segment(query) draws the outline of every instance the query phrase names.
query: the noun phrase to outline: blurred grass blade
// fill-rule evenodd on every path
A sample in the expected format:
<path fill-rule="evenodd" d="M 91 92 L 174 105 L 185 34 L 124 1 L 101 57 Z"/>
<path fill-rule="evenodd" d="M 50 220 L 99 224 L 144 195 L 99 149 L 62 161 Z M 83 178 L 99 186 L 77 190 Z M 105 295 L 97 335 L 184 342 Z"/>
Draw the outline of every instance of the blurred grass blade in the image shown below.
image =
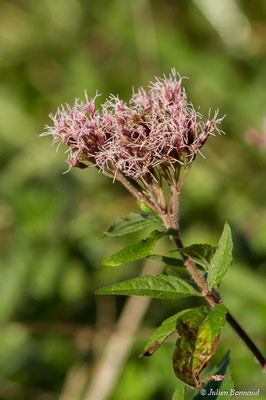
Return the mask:
<path fill-rule="evenodd" d="M 141 230 L 153 224 L 161 223 L 160 218 L 153 215 L 142 212 L 143 213 L 131 213 L 127 216 L 123 218 L 119 217 L 113 221 L 109 228 L 104 234 L 104 236 L 120 236 Z"/>
<path fill-rule="evenodd" d="M 141 259 L 146 257 L 150 255 L 157 241 L 162 237 L 166 235 L 170 235 L 174 232 L 171 228 L 166 231 L 161 231 L 155 230 L 150 233 L 148 237 L 133 245 L 127 247 L 121 250 L 102 262 L 101 264 L 108 266 L 117 266 L 129 262 Z"/>
<path fill-rule="evenodd" d="M 215 286 L 219 284 L 222 280 L 226 274 L 230 266 L 232 259 L 232 251 L 233 245 L 230 226 L 226 222 L 221 236 L 218 243 L 217 249 L 211 259 L 210 264 L 207 280 L 208 286 L 210 290 Z"/>
<path fill-rule="evenodd" d="M 144 353 L 139 355 L 139 357 L 144 356 L 151 356 L 160 346 L 171 334 L 175 332 L 176 324 L 178 318 L 183 314 L 189 310 L 184 310 L 174 315 L 173 315 L 162 322 L 162 324 L 155 330 L 150 339 L 147 343 L 144 348 Z"/>
<path fill-rule="evenodd" d="M 186 390 L 186 385 L 180 381 L 179 380 L 176 386 L 175 391 L 173 395 L 172 400 L 185 400 Z"/>
<path fill-rule="evenodd" d="M 224 380 L 220 381 L 212 380 L 207 383 L 204 388 L 206 392 L 203 395 L 198 389 L 195 393 L 193 400 L 209 400 L 210 398 L 213 400 L 228 400 L 231 398 L 230 393 L 234 386 L 234 382 L 231 376 L 229 350 L 224 357 L 215 367 L 210 370 L 210 375 L 218 375 L 229 376 L 229 379 Z M 216 393 L 211 396 L 210 397 L 210 393 Z M 225 394 L 221 394 L 222 391 Z"/>
<path fill-rule="evenodd" d="M 137 296 L 146 296 L 159 299 L 176 299 L 191 296 L 200 296 L 201 294 L 197 291 L 189 284 L 178 277 L 162 275 L 159 274 L 154 276 L 149 276 L 139 277 L 132 279 L 103 288 L 96 291 L 96 294 L 107 294 Z"/>

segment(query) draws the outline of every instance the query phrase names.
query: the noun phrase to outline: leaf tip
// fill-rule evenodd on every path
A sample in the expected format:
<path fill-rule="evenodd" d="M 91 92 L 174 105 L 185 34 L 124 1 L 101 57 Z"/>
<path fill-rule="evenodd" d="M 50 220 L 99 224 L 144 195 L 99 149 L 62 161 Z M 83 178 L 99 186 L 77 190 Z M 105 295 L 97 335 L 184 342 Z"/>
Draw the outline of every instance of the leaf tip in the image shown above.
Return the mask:
<path fill-rule="evenodd" d="M 105 260 L 100 263 L 100 265 L 105 266 L 113 267 L 118 265 L 120 264 L 116 264 L 112 262 L 108 259 Z"/>

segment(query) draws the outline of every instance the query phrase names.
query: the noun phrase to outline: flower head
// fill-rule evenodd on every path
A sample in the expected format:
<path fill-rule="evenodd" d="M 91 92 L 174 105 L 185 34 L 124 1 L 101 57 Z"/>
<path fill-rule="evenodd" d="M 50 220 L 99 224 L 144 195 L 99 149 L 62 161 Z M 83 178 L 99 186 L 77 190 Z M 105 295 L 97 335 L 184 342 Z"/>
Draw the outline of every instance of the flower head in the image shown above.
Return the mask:
<path fill-rule="evenodd" d="M 246 132 L 246 136 L 245 137 L 247 142 L 257 147 L 264 149 L 266 149 L 266 116 L 264 116 L 261 132 L 255 129 L 250 129 Z"/>
<path fill-rule="evenodd" d="M 80 102 L 77 98 L 72 109 L 69 105 L 61 106 L 55 115 L 50 115 L 54 126 L 46 126 L 46 131 L 43 135 L 52 134 L 54 143 L 65 143 L 68 147 L 69 154 L 67 162 L 72 166 L 83 168 L 87 166 L 96 166 L 101 172 L 110 174 L 115 178 L 118 172 L 137 181 L 155 178 L 156 169 L 176 169 L 182 165 L 191 163 L 207 139 L 215 130 L 219 132 L 217 127 L 221 122 L 222 118 L 218 118 L 217 112 L 204 123 L 201 115 L 188 100 L 184 89 L 181 84 L 182 79 L 173 68 L 169 77 L 156 78 L 147 91 L 142 88 L 133 93 L 129 104 L 112 95 L 102 104 L 100 110 L 96 110 L 95 103 L 98 94 L 90 101 L 85 91 L 85 102 Z"/>

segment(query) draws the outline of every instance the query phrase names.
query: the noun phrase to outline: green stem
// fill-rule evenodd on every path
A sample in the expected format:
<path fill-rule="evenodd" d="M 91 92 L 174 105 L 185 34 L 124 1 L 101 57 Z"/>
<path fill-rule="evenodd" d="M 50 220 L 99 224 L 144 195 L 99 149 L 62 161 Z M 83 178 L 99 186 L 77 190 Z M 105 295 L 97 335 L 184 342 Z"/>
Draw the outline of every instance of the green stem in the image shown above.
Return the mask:
<path fill-rule="evenodd" d="M 162 216 L 162 211 L 158 208 L 139 191 L 119 172 L 117 172 L 116 179 L 120 181 L 133 196 L 144 203 L 151 209 L 161 216 Z"/>

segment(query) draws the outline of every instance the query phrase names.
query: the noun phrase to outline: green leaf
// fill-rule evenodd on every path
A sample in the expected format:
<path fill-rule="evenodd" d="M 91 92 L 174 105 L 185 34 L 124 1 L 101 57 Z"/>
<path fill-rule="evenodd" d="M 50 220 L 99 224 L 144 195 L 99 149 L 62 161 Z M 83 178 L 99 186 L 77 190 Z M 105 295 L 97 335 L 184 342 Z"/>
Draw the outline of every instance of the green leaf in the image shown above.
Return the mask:
<path fill-rule="evenodd" d="M 176 386 L 175 391 L 173 395 L 172 400 L 185 400 L 186 390 L 186 385 L 180 381 L 179 381 Z"/>
<path fill-rule="evenodd" d="M 147 343 L 144 348 L 144 353 L 139 355 L 142 356 L 151 356 L 170 335 L 175 332 L 176 324 L 178 318 L 183 314 L 189 310 L 182 310 L 182 311 L 176 314 L 175 314 L 163 321 L 161 325 L 155 330 L 150 339 Z"/>
<path fill-rule="evenodd" d="M 207 280 L 208 286 L 210 290 L 221 282 L 228 270 L 232 260 L 232 252 L 233 244 L 231 235 L 231 231 L 228 223 L 225 223 L 224 229 L 222 234 L 218 243 L 217 249 L 210 261 L 210 265 Z"/>
<path fill-rule="evenodd" d="M 209 400 L 210 398 L 214 400 L 228 400 L 232 398 L 230 395 L 231 390 L 234 388 L 234 382 L 231 376 L 230 366 L 229 361 L 230 363 L 229 356 L 230 352 L 228 351 L 224 358 L 220 361 L 218 365 L 213 368 L 210 372 L 211 376 L 219 375 L 230 376 L 230 378 L 226 380 L 219 381 L 213 380 L 209 381 L 204 387 L 206 392 L 200 393 L 200 391 L 196 391 L 193 400 Z"/>
<path fill-rule="evenodd" d="M 210 267 L 209 266 L 210 261 L 216 250 L 216 247 L 212 246 L 208 244 L 194 244 L 183 248 L 175 249 L 173 252 L 179 251 L 188 256 L 196 263 L 200 265 L 206 270 Z"/>
<path fill-rule="evenodd" d="M 226 319 L 226 313 L 227 311 L 224 305 L 218 304 L 210 311 L 205 319 L 199 327 L 197 335 L 197 339 L 195 345 L 194 352 L 193 369 L 199 368 L 198 367 L 201 363 L 198 358 L 200 358 L 201 354 L 211 354 L 213 345 L 216 339 L 219 335 L 222 327 L 224 326 Z"/>
<path fill-rule="evenodd" d="M 107 294 L 137 296 L 146 296 L 159 299 L 174 299 L 186 297 L 191 296 L 200 296 L 201 294 L 197 291 L 189 284 L 178 277 L 162 275 L 159 274 L 154 276 L 149 276 L 139 277 L 132 279 L 103 288 L 96 291 L 96 294 Z"/>
<path fill-rule="evenodd" d="M 178 259 L 174 257 L 169 257 L 161 255 L 153 254 L 152 254 L 147 257 L 149 258 L 160 261 L 164 262 L 167 266 L 168 265 L 185 268 L 184 261 L 180 259 Z"/>
<path fill-rule="evenodd" d="M 162 232 L 157 230 L 152 231 L 147 238 L 143 239 L 139 242 L 133 245 L 127 247 L 121 250 L 102 262 L 101 265 L 112 266 L 117 266 L 129 262 L 141 259 L 146 257 L 150 255 L 157 241 L 162 237 L 166 235 L 170 235 L 174 232 L 171 228 L 167 230 Z"/>
<path fill-rule="evenodd" d="M 185 280 L 191 280 L 191 276 L 188 272 L 186 268 L 182 267 L 170 266 L 166 266 L 165 272 L 167 275 L 171 275 L 179 277 Z"/>
<path fill-rule="evenodd" d="M 120 217 L 114 220 L 108 229 L 104 234 L 110 236 L 120 236 L 134 232 L 145 228 L 153 224 L 159 223 L 161 222 L 160 218 L 143 212 L 144 213 L 131 213 L 127 216 L 123 218 Z"/>
<path fill-rule="evenodd" d="M 220 331 L 225 322 L 226 308 L 222 305 L 218 304 L 211 310 L 209 310 L 205 307 L 200 307 L 189 310 L 180 316 L 177 321 L 176 328 L 178 336 L 175 349 L 173 356 L 173 366 L 175 375 L 184 383 L 194 388 L 199 388 L 203 386 L 199 378 L 200 373 L 208 364 L 216 349 L 219 339 Z"/>
<path fill-rule="evenodd" d="M 154 215 L 158 218 L 161 223 L 162 221 L 156 212 L 146 205 L 145 203 L 138 200 L 137 203 L 137 204 L 141 210 L 147 213 Z"/>

